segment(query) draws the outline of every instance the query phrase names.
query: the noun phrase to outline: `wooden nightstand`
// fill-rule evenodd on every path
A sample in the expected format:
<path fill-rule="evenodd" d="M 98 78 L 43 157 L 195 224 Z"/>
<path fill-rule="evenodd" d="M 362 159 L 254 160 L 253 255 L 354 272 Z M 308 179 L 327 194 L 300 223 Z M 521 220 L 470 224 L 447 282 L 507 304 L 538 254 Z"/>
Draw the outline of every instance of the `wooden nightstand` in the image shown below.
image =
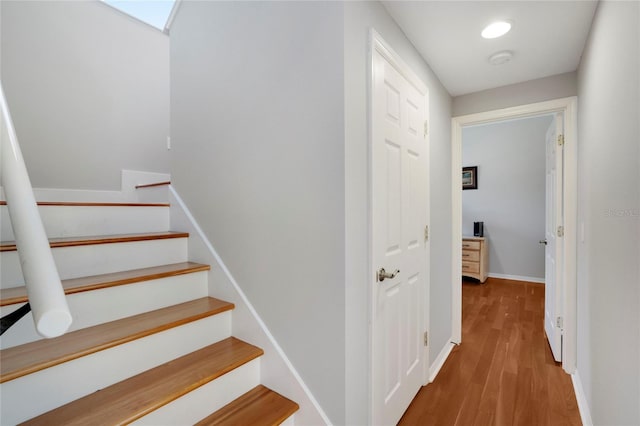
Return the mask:
<path fill-rule="evenodd" d="M 484 237 L 463 237 L 462 242 L 462 276 L 465 276 L 478 279 L 482 283 L 486 282 L 488 271 L 488 243 Z"/>

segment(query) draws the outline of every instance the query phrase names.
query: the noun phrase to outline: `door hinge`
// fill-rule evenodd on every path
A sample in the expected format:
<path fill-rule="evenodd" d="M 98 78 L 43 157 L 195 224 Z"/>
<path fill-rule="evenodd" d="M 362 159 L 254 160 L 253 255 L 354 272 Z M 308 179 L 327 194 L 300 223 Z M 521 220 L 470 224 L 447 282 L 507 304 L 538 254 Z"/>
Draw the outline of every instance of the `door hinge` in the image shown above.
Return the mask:
<path fill-rule="evenodd" d="M 429 227 L 430 226 L 426 225 L 424 231 L 424 240 L 426 243 L 429 239 Z"/>
<path fill-rule="evenodd" d="M 563 329 L 563 318 L 559 316 L 556 320 L 556 324 L 557 328 Z"/>
<path fill-rule="evenodd" d="M 428 333 L 426 330 L 424 333 L 424 346 L 428 346 Z"/>
<path fill-rule="evenodd" d="M 564 140 L 564 136 L 563 134 L 559 134 L 557 138 L 557 141 L 559 146 L 563 146 L 565 142 Z"/>
<path fill-rule="evenodd" d="M 428 120 L 425 120 L 424 125 L 424 136 L 426 137 L 428 134 Z"/>
<path fill-rule="evenodd" d="M 564 227 L 562 226 L 558 226 L 557 229 L 557 236 L 559 237 L 563 237 L 564 235 Z"/>

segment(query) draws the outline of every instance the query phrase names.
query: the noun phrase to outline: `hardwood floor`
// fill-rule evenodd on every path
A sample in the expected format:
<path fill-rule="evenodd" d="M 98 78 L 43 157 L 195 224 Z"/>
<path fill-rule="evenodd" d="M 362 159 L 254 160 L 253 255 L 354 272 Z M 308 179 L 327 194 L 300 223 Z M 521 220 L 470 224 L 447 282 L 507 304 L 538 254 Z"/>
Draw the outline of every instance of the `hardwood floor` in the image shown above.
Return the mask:
<path fill-rule="evenodd" d="M 552 357 L 543 329 L 544 303 L 544 284 L 489 278 L 484 284 L 463 281 L 462 320 L 462 344 L 455 347 L 433 383 L 421 389 L 399 423 L 401 425 L 501 425 L 580 425 L 581 421 L 570 377 Z"/>

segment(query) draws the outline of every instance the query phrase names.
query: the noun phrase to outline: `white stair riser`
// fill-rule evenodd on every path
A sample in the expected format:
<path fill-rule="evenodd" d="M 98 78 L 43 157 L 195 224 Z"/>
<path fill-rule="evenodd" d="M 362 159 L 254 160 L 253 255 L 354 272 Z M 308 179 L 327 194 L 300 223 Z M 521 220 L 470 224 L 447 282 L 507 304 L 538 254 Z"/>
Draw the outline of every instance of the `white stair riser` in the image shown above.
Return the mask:
<path fill-rule="evenodd" d="M 152 187 L 142 188 L 136 190 L 136 194 L 138 201 L 146 203 L 166 202 L 169 198 L 168 186 L 160 186 L 156 187 Z"/>
<path fill-rule="evenodd" d="M 72 294 L 67 296 L 67 301 L 74 321 L 68 331 L 72 331 L 158 309 L 208 296 L 207 281 L 207 271 L 202 271 L 195 273 L 187 274 L 91 291 Z M 35 330 L 31 313 L 29 313 L 2 335 L 0 343 L 2 349 L 37 340 L 43 339 Z M 0 307 L 0 313 L 3 317 L 23 304 Z"/>
<path fill-rule="evenodd" d="M 166 239 L 120 243 L 102 244 L 56 248 L 52 250 L 54 258 L 61 279 L 67 279 L 163 265 L 187 261 L 187 238 L 172 238 Z M 24 285 L 24 281 L 17 252 L 13 251 L 0 252 L 0 281 L 2 289 Z"/>
<path fill-rule="evenodd" d="M 40 206 L 39 210 L 48 238 L 63 237 L 156 232 L 164 232 L 169 230 L 169 207 L 110 206 Z M 9 217 L 7 206 L 0 206 L 0 241 L 11 241 L 15 240 Z"/>
<path fill-rule="evenodd" d="M 7 382 L 0 385 L 0 425 L 11 425 L 19 423 L 147 370 L 181 356 L 228 337 L 231 331 L 231 311 L 227 312 L 178 327 L 80 358 Z"/>
<path fill-rule="evenodd" d="M 178 426 L 196 423 L 258 385 L 260 380 L 260 359 L 258 358 L 222 376 L 215 380 L 204 385 L 139 419 L 131 424 L 155 426 L 160 425 L 167 426 L 174 425 Z"/>
<path fill-rule="evenodd" d="M 292 415 L 283 421 L 280 425 L 281 426 L 295 426 L 295 414 L 292 414 Z"/>

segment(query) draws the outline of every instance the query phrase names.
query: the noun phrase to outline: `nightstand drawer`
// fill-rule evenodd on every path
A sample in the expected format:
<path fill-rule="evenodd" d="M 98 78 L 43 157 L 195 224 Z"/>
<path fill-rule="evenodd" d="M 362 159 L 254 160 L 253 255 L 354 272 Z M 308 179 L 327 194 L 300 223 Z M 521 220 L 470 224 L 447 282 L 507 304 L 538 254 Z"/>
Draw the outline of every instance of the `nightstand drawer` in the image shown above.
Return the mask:
<path fill-rule="evenodd" d="M 480 264 L 477 262 L 468 262 L 463 260 L 462 263 L 462 271 L 464 272 L 479 273 L 480 269 Z"/>
<path fill-rule="evenodd" d="M 465 250 L 480 250 L 480 242 L 478 241 L 462 241 L 462 249 Z"/>
<path fill-rule="evenodd" d="M 462 254 L 461 258 L 462 268 L 462 276 L 477 279 L 482 283 L 486 281 L 488 274 L 488 243 L 486 239 L 482 237 L 463 238 L 462 243 Z"/>
<path fill-rule="evenodd" d="M 478 262 L 480 258 L 480 252 L 478 251 L 463 250 L 462 253 L 462 261 L 471 261 Z"/>

